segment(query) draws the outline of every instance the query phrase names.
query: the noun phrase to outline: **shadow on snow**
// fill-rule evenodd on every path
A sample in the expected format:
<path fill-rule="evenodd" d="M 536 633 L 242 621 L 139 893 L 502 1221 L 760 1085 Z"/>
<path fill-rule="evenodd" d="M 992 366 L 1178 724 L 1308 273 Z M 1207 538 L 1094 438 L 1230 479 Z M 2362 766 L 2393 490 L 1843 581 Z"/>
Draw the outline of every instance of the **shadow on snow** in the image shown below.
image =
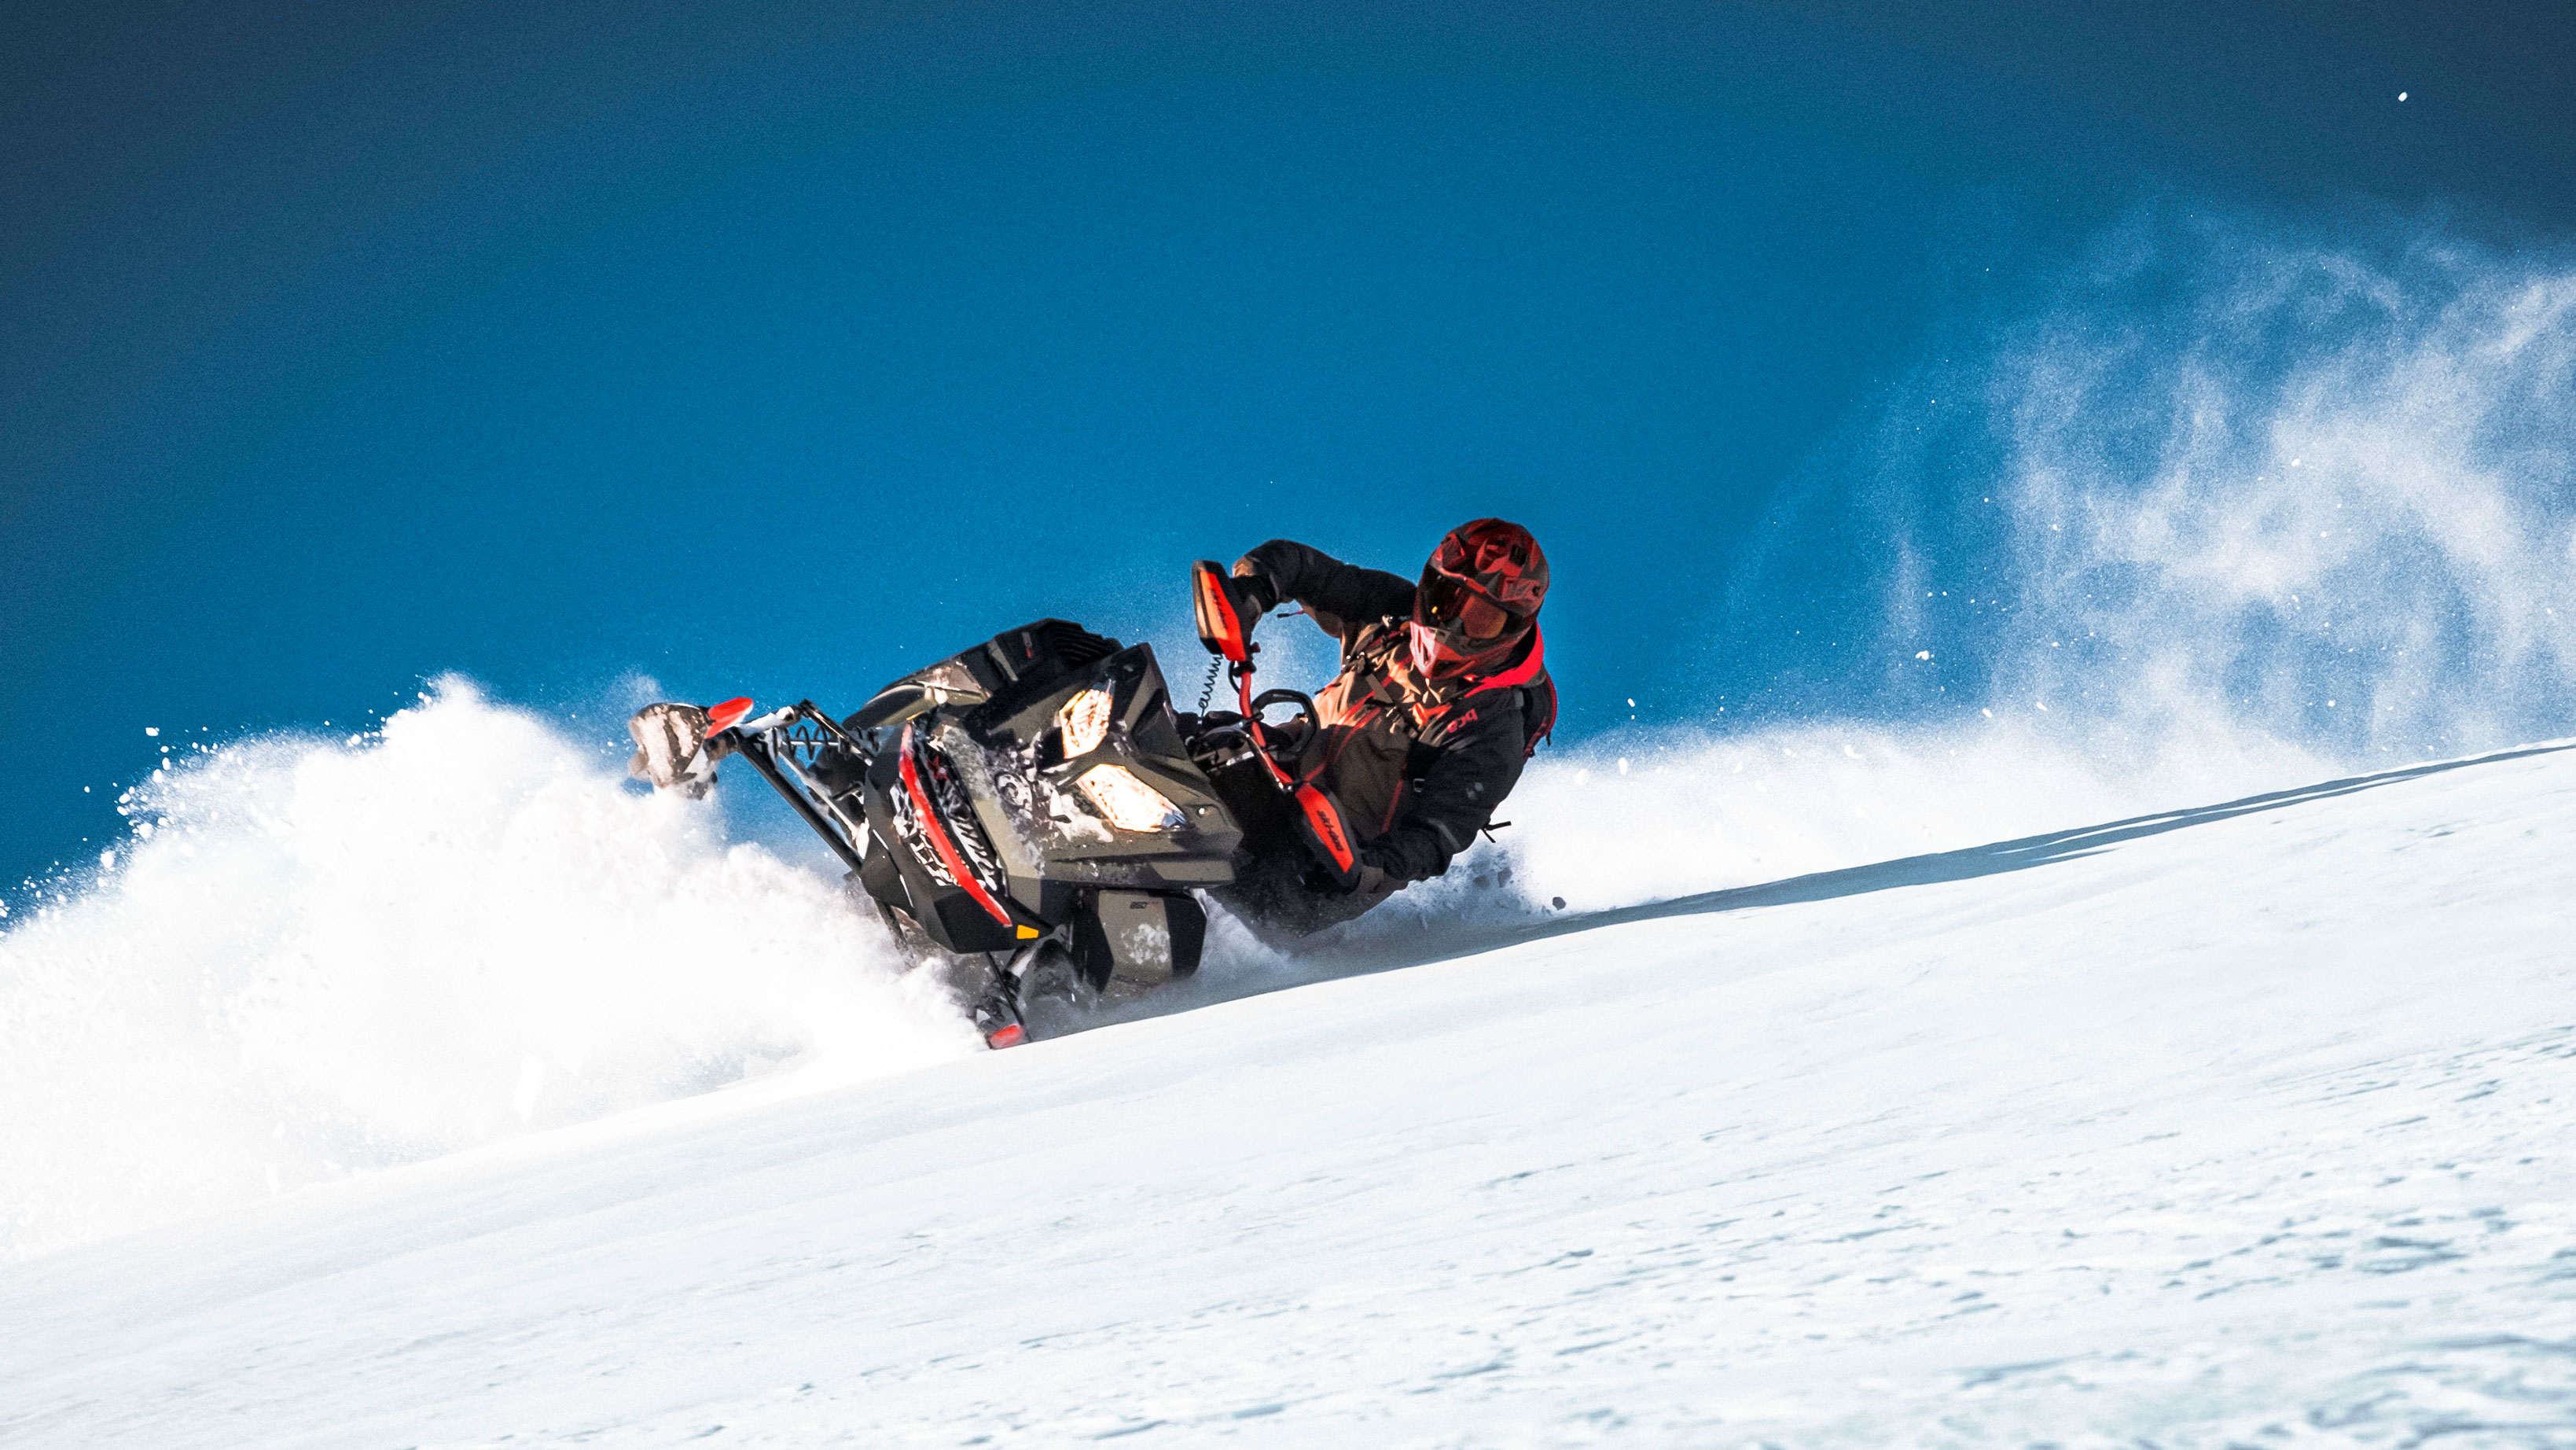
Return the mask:
<path fill-rule="evenodd" d="M 1243 973 L 1223 982 L 1202 980 L 1159 990 L 1151 998 L 1100 1012 L 1092 1025 L 1132 1020 L 1327 980 L 1418 965 L 1626 923 L 1846 898 L 1899 888 L 1959 881 L 2079 859 L 2134 840 L 2271 810 L 2288 808 L 2461 769 L 2576 749 L 2576 742 L 2560 742 L 2334 780 L 2208 806 L 2155 814 L 1980 846 L 1798 876 L 1774 882 L 1719 890 L 1621 908 L 1502 923 L 1426 923 L 1420 934 L 1370 933 L 1345 941 L 1328 937 L 1292 957 L 1289 970 Z"/>

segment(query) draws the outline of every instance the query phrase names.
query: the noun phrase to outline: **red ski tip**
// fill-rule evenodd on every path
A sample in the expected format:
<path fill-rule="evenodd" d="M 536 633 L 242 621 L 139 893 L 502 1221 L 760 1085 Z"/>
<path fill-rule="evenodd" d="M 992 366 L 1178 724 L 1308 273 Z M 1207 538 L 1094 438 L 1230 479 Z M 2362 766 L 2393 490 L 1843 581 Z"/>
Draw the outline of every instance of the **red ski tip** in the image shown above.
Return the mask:
<path fill-rule="evenodd" d="M 739 697 L 708 707 L 708 733 L 712 734 L 736 724 L 751 712 L 754 701 L 748 697 Z"/>
<path fill-rule="evenodd" d="M 1009 1024 L 985 1035 L 989 1048 L 997 1050 L 1023 1044 L 1027 1039 L 1027 1034 L 1020 1024 Z"/>

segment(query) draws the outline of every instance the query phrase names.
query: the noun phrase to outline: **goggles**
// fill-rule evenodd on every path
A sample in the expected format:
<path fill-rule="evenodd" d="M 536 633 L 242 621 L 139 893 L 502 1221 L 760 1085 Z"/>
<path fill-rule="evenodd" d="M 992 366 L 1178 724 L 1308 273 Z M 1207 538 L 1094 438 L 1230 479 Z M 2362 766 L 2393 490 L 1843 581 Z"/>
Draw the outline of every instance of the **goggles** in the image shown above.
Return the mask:
<path fill-rule="evenodd" d="M 1480 642 L 1498 639 L 1519 622 L 1511 613 L 1461 579 L 1427 568 L 1417 589 L 1415 619 L 1434 631 Z"/>

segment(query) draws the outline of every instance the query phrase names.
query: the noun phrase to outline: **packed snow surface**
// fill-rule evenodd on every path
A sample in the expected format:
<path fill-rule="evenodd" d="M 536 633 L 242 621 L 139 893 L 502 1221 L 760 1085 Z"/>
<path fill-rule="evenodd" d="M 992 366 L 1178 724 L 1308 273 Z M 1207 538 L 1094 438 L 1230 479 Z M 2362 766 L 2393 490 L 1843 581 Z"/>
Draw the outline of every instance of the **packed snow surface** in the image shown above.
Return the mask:
<path fill-rule="evenodd" d="M 2564 1445 L 2576 1438 L 2576 859 L 2576 749 L 2546 748 L 1615 910 L 1388 936 L 1291 968 L 1239 959 L 1155 1016 L 853 1083 L 795 1072 L 29 1258 L 0 1272 L 0 1443 L 33 1447 L 972 1444 L 1823 1445 Z"/>

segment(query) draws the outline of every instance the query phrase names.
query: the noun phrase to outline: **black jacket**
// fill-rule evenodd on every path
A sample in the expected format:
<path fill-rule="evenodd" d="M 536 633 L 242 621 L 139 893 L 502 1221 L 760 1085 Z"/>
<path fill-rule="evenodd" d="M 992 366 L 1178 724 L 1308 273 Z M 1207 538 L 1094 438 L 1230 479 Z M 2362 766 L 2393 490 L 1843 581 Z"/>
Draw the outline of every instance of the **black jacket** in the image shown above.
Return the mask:
<path fill-rule="evenodd" d="M 1347 564 L 1300 543 L 1273 539 L 1245 555 L 1252 577 L 1267 588 L 1265 607 L 1297 602 L 1343 642 L 1343 672 L 1318 699 L 1328 727 L 1337 724 L 1334 700 L 1426 692 L 1430 711 L 1363 710 L 1373 729 L 1395 731 L 1404 741 L 1401 783 L 1388 794 L 1384 820 L 1353 819 L 1363 860 L 1400 882 L 1438 876 L 1488 822 L 1515 784 L 1529 754 L 1554 720 L 1554 690 L 1537 655 L 1538 636 L 1503 669 L 1504 686 L 1476 676 L 1428 688 L 1413 671 L 1400 646 L 1402 626 L 1412 616 L 1416 584 L 1400 576 Z"/>

